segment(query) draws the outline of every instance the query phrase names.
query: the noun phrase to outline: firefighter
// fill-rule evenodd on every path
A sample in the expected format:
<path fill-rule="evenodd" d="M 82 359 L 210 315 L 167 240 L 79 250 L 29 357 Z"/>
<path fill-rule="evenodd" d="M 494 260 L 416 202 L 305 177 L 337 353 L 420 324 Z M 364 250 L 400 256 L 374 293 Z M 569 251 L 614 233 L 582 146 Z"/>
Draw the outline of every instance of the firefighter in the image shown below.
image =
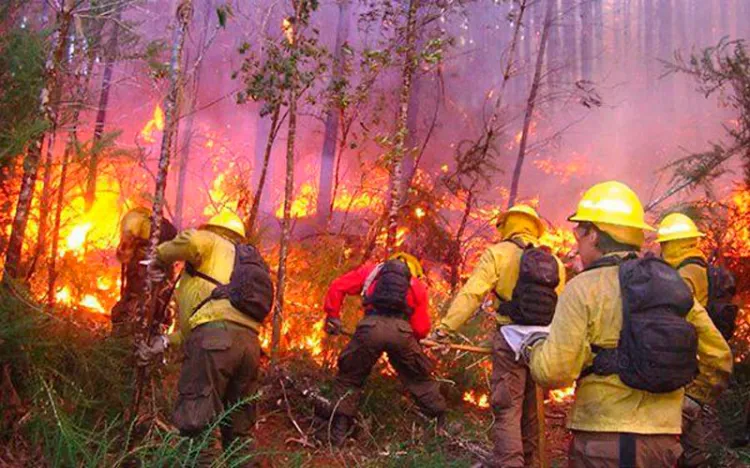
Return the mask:
<path fill-rule="evenodd" d="M 662 258 L 677 270 L 699 303 L 708 310 L 709 316 L 727 341 L 733 334 L 737 308 L 730 302 L 734 292 L 734 281 L 730 274 L 721 268 L 708 265 L 706 258 L 698 247 L 698 242 L 704 235 L 689 217 L 680 213 L 673 213 L 666 216 L 659 225 L 657 236 L 661 249 Z M 679 464 L 685 467 L 705 466 L 711 461 L 711 449 L 724 444 L 721 434 L 721 429 L 714 403 L 715 398 L 700 385 L 689 385 L 685 391 L 686 396 L 683 407 L 683 423 L 681 441 L 684 451 Z M 709 289 L 709 272 L 713 272 L 714 284 Z"/>
<path fill-rule="evenodd" d="M 146 276 L 146 267 L 140 263 L 146 258 L 150 232 L 150 210 L 142 207 L 137 207 L 127 212 L 122 219 L 120 225 L 120 241 L 115 255 L 122 266 L 121 285 L 121 297 L 111 311 L 112 332 L 114 336 L 125 336 L 133 333 L 145 286 Z M 171 269 L 166 276 L 166 280 L 156 284 L 157 304 L 154 322 L 155 326 L 168 326 L 171 320 L 167 311 L 167 305 L 170 301 L 171 289 L 168 279 L 172 277 Z M 160 243 L 173 239 L 176 235 L 176 229 L 168 220 L 163 219 L 160 235 Z"/>
<path fill-rule="evenodd" d="M 186 266 L 176 291 L 179 313 L 178 329 L 168 336 L 162 335 L 152 337 L 149 342 L 140 344 L 137 353 L 141 364 L 145 365 L 163 354 L 166 348 L 182 346 L 185 356 L 178 383 L 178 396 L 173 414 L 173 422 L 183 436 L 194 437 L 199 435 L 229 408 L 236 407 L 220 426 L 222 447 L 226 450 L 237 439 L 243 443 L 248 442 L 255 419 L 255 407 L 253 403 L 238 403 L 254 394 L 257 384 L 261 351 L 258 335 L 261 325 L 259 321 L 240 311 L 226 298 L 214 298 L 215 283 L 228 284 L 234 280 L 235 254 L 246 234 L 242 220 L 233 213 L 223 210 L 198 229 L 189 229 L 182 232 L 173 240 L 158 246 L 157 263 L 149 268 L 153 280 L 160 280 L 160 269 L 179 261 L 185 262 Z M 270 276 L 265 272 L 267 283 L 263 287 L 267 297 L 262 300 L 270 310 L 271 298 L 267 291 L 270 284 Z M 209 448 L 203 458 L 213 458 L 217 455 Z"/>
<path fill-rule="evenodd" d="M 569 426 L 573 433 L 569 458 L 571 467 L 673 467 L 680 455 L 681 410 L 685 385 L 690 383 L 707 395 L 714 395 L 726 386 L 732 367 L 731 352 L 703 307 L 695 301 L 676 271 L 656 257 L 638 258 L 636 254 L 644 243 L 644 232 L 653 230 L 645 221 L 643 208 L 636 194 L 624 184 L 612 181 L 595 185 L 584 194 L 571 221 L 577 223 L 574 233 L 585 270 L 569 282 L 560 297 L 548 336 L 533 334 L 525 341 L 523 352 L 535 381 L 547 387 L 577 385 Z M 624 298 L 629 307 L 622 307 Z"/>
<path fill-rule="evenodd" d="M 488 294 L 493 293 L 493 303 L 496 313 L 497 329 L 493 335 L 492 350 L 491 406 L 495 419 L 491 435 L 494 443 L 493 464 L 503 467 L 520 467 L 533 465 L 538 455 L 538 426 L 535 385 L 529 376 L 527 367 L 515 360 L 515 356 L 499 329 L 511 323 L 528 322 L 528 317 L 522 317 L 517 306 L 521 296 L 528 297 L 541 307 L 528 311 L 543 316 L 533 324 L 546 325 L 554 312 L 557 295 L 563 288 L 565 280 L 565 267 L 555 256 L 536 247 L 545 231 L 545 226 L 534 209 L 525 205 L 518 205 L 511 208 L 501 216 L 497 224 L 501 240 L 487 249 L 466 283 L 453 301 L 447 313 L 430 337 L 432 341 L 444 342 L 469 319 L 482 304 Z M 548 276 L 552 280 L 546 284 L 521 280 L 523 257 L 529 259 L 524 263 L 532 276 Z"/>
<path fill-rule="evenodd" d="M 400 252 L 379 264 L 368 263 L 332 281 L 325 298 L 325 329 L 329 335 L 339 335 L 342 331 L 340 312 L 345 295 L 361 295 L 365 316 L 358 324 L 355 332 L 338 359 L 338 374 L 334 382 L 335 391 L 341 400 L 337 402 L 331 425 L 331 443 L 341 446 L 351 429 L 366 379 L 384 351 L 404 386 L 414 398 L 423 413 L 430 418 L 437 418 L 440 425 L 447 406 L 437 384 L 430 376 L 434 366 L 419 344 L 419 340 L 426 336 L 431 326 L 428 311 L 428 299 L 426 287 L 422 280 L 423 270 L 419 261 L 411 254 Z"/>

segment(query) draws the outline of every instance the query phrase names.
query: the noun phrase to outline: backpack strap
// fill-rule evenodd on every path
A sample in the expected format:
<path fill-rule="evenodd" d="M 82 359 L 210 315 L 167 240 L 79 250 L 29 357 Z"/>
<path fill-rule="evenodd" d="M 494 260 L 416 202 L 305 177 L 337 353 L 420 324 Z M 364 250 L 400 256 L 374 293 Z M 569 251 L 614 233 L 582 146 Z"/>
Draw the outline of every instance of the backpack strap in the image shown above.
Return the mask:
<path fill-rule="evenodd" d="M 525 250 L 530 247 L 533 247 L 533 244 L 524 244 L 520 239 L 513 237 L 509 238 L 502 242 L 508 242 L 513 244 L 520 248 L 521 250 Z"/>
<path fill-rule="evenodd" d="M 225 285 L 220 282 L 211 276 L 197 270 L 191 263 L 187 262 L 185 264 L 185 272 L 191 276 L 197 277 L 209 282 L 216 286 L 209 295 L 198 303 L 194 308 L 190 315 L 191 317 L 207 303 L 212 300 L 220 298 L 221 294 L 217 294 L 217 288 Z"/>
<path fill-rule="evenodd" d="M 678 270 L 686 266 L 691 264 L 700 266 L 704 268 L 708 268 L 708 263 L 703 259 L 699 257 L 689 257 L 684 260 L 678 265 L 676 269 Z"/>

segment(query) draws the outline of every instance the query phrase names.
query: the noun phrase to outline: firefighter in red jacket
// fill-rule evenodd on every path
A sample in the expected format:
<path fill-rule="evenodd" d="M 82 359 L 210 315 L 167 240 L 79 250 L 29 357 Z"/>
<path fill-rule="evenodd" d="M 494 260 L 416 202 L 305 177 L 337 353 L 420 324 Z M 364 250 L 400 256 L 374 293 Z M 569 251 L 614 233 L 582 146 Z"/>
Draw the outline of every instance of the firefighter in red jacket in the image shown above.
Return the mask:
<path fill-rule="evenodd" d="M 431 326 L 428 310 L 428 299 L 426 287 L 420 279 L 423 275 L 422 267 L 416 258 L 406 253 L 397 253 L 385 262 L 378 264 L 366 264 L 338 278 L 331 283 L 325 299 L 326 325 L 327 334 L 338 335 L 342 330 L 339 314 L 344 298 L 348 295 L 362 295 L 365 316 L 359 323 L 351 340 L 341 354 L 338 361 L 339 370 L 334 385 L 337 396 L 331 429 L 331 442 L 336 445 L 342 444 L 350 431 L 365 382 L 377 360 L 385 352 L 403 384 L 416 401 L 423 413 L 429 417 L 437 418 L 440 424 L 447 406 L 439 390 L 439 384 L 430 377 L 434 363 L 425 355 L 418 341 L 426 336 Z"/>

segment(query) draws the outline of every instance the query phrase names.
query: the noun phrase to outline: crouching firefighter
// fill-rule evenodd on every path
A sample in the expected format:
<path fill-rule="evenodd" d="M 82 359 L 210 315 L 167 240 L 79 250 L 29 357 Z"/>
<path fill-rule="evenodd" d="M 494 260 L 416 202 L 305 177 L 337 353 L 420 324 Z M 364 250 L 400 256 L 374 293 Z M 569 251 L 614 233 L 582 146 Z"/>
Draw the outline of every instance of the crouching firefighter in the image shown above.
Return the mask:
<path fill-rule="evenodd" d="M 697 302 L 677 272 L 661 259 L 651 256 L 640 258 L 637 254 L 644 241 L 644 231 L 654 230 L 645 222 L 643 207 L 636 194 L 624 184 L 612 181 L 595 185 L 584 194 L 570 221 L 577 223 L 574 232 L 584 271 L 570 281 L 561 295 L 547 337 L 530 335 L 522 351 L 536 382 L 550 387 L 578 385 L 569 423 L 573 436 L 570 447 L 569 465 L 575 467 L 674 467 L 682 451 L 679 441 L 684 388 L 692 383 L 715 393 L 725 387 L 732 368 L 732 357 L 728 346 L 702 306 Z"/>
<path fill-rule="evenodd" d="M 427 291 L 421 279 L 423 272 L 420 262 L 414 257 L 406 253 L 397 253 L 385 262 L 378 264 L 366 264 L 338 278 L 332 282 L 325 298 L 326 330 L 329 334 L 336 335 L 341 333 L 340 310 L 345 296 L 361 294 L 365 316 L 359 323 L 351 340 L 342 352 L 338 360 L 338 372 L 334 386 L 339 401 L 332 416 L 331 443 L 341 445 L 351 430 L 365 382 L 373 367 L 384 352 L 407 390 L 413 396 L 421 410 L 427 417 L 438 418 L 439 425 L 446 409 L 446 404 L 440 392 L 438 382 L 431 379 L 433 363 L 423 351 L 418 341 L 426 336 L 430 328 Z"/>
<path fill-rule="evenodd" d="M 689 217 L 680 213 L 672 213 L 665 217 L 659 225 L 657 239 L 660 244 L 662 258 L 673 267 L 676 268 L 697 301 L 707 309 L 709 316 L 726 341 L 730 340 L 734 332 L 738 306 L 731 302 L 736 292 L 736 282 L 732 274 L 722 267 L 708 264 L 706 258 L 698 247 L 698 239 L 705 236 Z M 724 444 L 715 405 L 717 395 L 713 390 L 697 381 L 686 387 L 683 409 L 683 430 L 681 441 L 684 452 L 680 461 L 680 466 L 688 467 L 707 466 L 712 460 L 712 449 Z"/>
<path fill-rule="evenodd" d="M 548 326 L 555 310 L 558 294 L 565 284 L 565 270 L 562 262 L 547 250 L 539 247 L 539 238 L 545 231 L 545 226 L 534 209 L 522 204 L 511 208 L 501 216 L 497 224 L 502 240 L 487 249 L 469 278 L 452 303 L 447 313 L 430 337 L 434 341 L 447 341 L 452 333 L 459 329 L 481 306 L 488 293 L 492 293 L 496 312 L 497 329 L 493 335 L 492 350 L 491 405 L 495 419 L 492 431 L 493 449 L 493 465 L 501 467 L 517 467 L 532 466 L 538 462 L 539 429 L 535 386 L 524 363 L 517 361 L 515 354 L 500 331 L 501 327 L 512 324 Z"/>
<path fill-rule="evenodd" d="M 242 221 L 236 214 L 224 211 L 215 216 L 199 228 L 183 231 L 173 240 L 157 246 L 157 263 L 164 267 L 178 261 L 186 262 L 176 293 L 180 313 L 177 331 L 169 336 L 157 336 L 138 348 L 138 357 L 145 363 L 163 354 L 167 347 L 183 346 L 184 358 L 178 383 L 178 395 L 172 421 L 183 436 L 196 437 L 221 416 L 226 418 L 220 425 L 222 447 L 226 450 L 236 440 L 250 448 L 249 439 L 255 419 L 255 406 L 253 402 L 241 402 L 253 396 L 256 389 L 261 351 L 258 335 L 261 325 L 271 308 L 273 289 L 268 267 L 254 247 L 243 243 L 245 232 Z M 208 449 L 202 458 L 212 458 L 217 455 Z M 232 407 L 231 415 L 223 415 Z"/>
<path fill-rule="evenodd" d="M 122 266 L 120 299 L 111 310 L 112 335 L 117 336 L 123 336 L 132 334 L 134 330 L 147 275 L 146 266 L 142 264 L 146 257 L 150 232 L 150 220 L 151 212 L 147 208 L 137 207 L 127 212 L 123 217 L 120 224 L 120 241 L 117 248 L 116 255 Z M 168 305 L 172 291 L 170 281 L 174 273 L 170 268 L 166 271 L 165 280 L 155 285 L 156 305 L 155 309 L 154 324 L 157 329 L 162 326 L 167 327 L 171 322 L 171 318 L 168 314 Z M 177 233 L 175 227 L 166 219 L 162 218 L 159 242 L 165 242 L 174 238 Z"/>

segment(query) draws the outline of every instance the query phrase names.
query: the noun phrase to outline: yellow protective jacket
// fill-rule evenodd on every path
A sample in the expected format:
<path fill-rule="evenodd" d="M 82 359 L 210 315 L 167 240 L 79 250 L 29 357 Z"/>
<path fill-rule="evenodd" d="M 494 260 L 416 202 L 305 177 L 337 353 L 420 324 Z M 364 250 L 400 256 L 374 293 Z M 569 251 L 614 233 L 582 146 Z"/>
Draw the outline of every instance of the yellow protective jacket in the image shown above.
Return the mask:
<path fill-rule="evenodd" d="M 191 229 L 182 232 L 173 239 L 158 246 L 157 257 L 160 262 L 168 264 L 178 261 L 188 262 L 199 271 L 225 284 L 229 282 L 234 263 L 235 247 L 233 243 L 218 234 L 202 229 L 197 230 Z M 234 322 L 252 329 L 256 331 L 260 331 L 260 324 L 234 308 L 227 299 L 209 301 L 193 315 L 194 308 L 205 298 L 209 296 L 215 286 L 206 280 L 183 273 L 175 292 L 179 310 L 179 329 L 169 337 L 171 343 L 180 343 L 188 338 L 190 331 L 199 325 L 210 322 L 224 320 Z"/>
<path fill-rule="evenodd" d="M 441 320 L 439 328 L 449 331 L 455 331 L 463 325 L 481 305 L 488 293 L 493 291 L 497 294 L 493 299 L 495 311 L 499 302 L 498 297 L 504 301 L 509 301 L 519 276 L 520 262 L 523 251 L 514 242 L 503 241 L 489 247 L 483 254 L 468 280 L 458 293 L 445 316 Z M 505 240 L 516 239 L 525 244 L 538 245 L 538 238 L 528 233 L 512 234 Z M 557 289 L 558 296 L 565 286 L 565 267 L 557 258 L 560 274 L 560 283 Z M 511 318 L 498 314 L 494 314 L 499 325 L 510 324 Z"/>
<path fill-rule="evenodd" d="M 584 271 L 569 282 L 559 299 L 548 338 L 535 345 L 531 351 L 529 366 L 534 380 L 544 387 L 571 386 L 579 377 L 583 369 L 593 364 L 592 344 L 608 348 L 616 348 L 622 325 L 622 305 L 617 266 Z M 625 386 L 617 375 L 602 376 L 593 374 L 577 382 L 576 397 L 569 420 L 569 427 L 574 430 L 600 432 L 623 432 L 643 434 L 680 434 L 683 390 L 659 394 L 641 391 Z M 707 398 L 724 388 L 732 369 L 732 358 L 730 350 L 703 307 L 696 302 L 686 319 L 695 326 L 698 336 L 698 354 L 700 374 L 694 384 L 706 393 Z"/>

